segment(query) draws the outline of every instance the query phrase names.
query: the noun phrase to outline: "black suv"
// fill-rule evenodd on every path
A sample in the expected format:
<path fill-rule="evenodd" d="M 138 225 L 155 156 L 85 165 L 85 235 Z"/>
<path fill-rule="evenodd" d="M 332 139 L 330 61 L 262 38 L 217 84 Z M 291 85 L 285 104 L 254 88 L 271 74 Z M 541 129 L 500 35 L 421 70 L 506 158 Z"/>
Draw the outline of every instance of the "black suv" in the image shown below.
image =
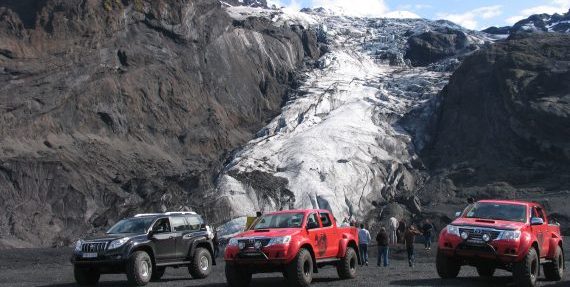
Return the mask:
<path fill-rule="evenodd" d="M 166 267 L 174 267 L 187 266 L 192 278 L 204 278 L 208 276 L 211 270 L 211 266 L 216 264 L 213 254 L 213 234 L 200 215 L 193 212 L 168 212 L 155 214 L 139 214 L 131 218 L 123 219 L 110 228 L 104 236 L 77 241 L 71 261 L 74 266 L 74 274 L 76 282 L 80 285 L 93 285 L 98 282 L 101 274 L 109 274 L 126 273 L 129 281 L 132 285 L 142 286 L 153 280 L 158 280 L 163 276 Z"/>

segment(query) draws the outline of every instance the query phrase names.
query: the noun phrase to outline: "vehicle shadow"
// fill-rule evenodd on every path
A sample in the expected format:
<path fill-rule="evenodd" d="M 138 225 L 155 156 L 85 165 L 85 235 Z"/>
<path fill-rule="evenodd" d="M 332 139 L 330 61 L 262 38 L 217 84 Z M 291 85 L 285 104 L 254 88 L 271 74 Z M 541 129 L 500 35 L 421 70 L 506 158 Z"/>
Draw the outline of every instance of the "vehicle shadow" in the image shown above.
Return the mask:
<path fill-rule="evenodd" d="M 390 282 L 390 285 L 397 286 L 460 286 L 465 287 L 488 286 L 495 286 L 499 287 L 510 286 L 515 286 L 513 281 L 512 276 L 504 276 L 502 277 L 494 277 L 489 279 L 485 279 L 478 277 L 466 277 L 451 279 L 430 278 L 428 279 L 418 279 L 396 280 Z"/>

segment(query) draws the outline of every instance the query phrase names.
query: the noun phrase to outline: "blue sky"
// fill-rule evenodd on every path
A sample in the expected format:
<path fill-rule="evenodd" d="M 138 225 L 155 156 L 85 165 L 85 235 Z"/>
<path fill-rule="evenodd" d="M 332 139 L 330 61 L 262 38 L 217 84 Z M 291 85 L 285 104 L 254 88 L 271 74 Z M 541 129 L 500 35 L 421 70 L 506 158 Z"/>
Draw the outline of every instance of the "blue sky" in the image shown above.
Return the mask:
<path fill-rule="evenodd" d="M 345 13 L 364 16 L 376 16 L 413 15 L 417 15 L 423 18 L 434 19 L 446 19 L 471 29 L 483 29 L 490 26 L 500 26 L 511 25 L 517 21 L 533 14 L 542 13 L 550 14 L 567 12 L 570 7 L 570 0 L 427 0 L 423 1 L 419 0 L 268 0 L 268 3 L 298 9 L 305 7 L 326 7 L 334 9 L 342 9 Z M 396 11 L 407 11 L 402 13 Z"/>

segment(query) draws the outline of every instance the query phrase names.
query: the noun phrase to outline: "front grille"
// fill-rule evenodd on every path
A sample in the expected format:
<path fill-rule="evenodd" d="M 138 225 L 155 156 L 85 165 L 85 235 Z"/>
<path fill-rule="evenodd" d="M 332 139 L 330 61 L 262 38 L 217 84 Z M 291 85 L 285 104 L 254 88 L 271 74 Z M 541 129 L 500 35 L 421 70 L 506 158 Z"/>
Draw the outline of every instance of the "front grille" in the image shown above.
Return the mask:
<path fill-rule="evenodd" d="M 94 253 L 103 251 L 106 249 L 107 243 L 108 242 L 85 242 L 87 243 L 83 243 L 81 248 L 82 252 L 90 253 Z"/>
<path fill-rule="evenodd" d="M 495 240 L 500 236 L 501 232 L 497 230 L 485 228 L 459 228 L 459 232 L 461 235 L 464 231 L 465 232 L 469 235 L 468 236 L 467 240 L 482 241 L 484 240 L 482 238 L 484 234 L 488 234 L 490 236 L 491 240 L 491 241 Z"/>
<path fill-rule="evenodd" d="M 244 239 L 238 240 L 238 243 L 242 243 L 242 241 L 245 245 L 245 248 L 254 248 L 254 246 L 255 242 L 260 241 L 262 246 L 263 247 L 267 246 L 269 243 L 271 239 L 269 238 L 252 238 L 248 239 Z"/>

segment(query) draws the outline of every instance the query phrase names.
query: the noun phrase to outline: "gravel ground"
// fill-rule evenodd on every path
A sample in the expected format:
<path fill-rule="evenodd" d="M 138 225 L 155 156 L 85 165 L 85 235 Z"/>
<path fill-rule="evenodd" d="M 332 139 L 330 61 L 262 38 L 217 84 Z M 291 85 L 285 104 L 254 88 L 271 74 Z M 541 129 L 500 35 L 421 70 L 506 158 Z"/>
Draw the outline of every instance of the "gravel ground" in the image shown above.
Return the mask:
<path fill-rule="evenodd" d="M 458 286 L 466 287 L 475 286 L 514 286 L 511 275 L 504 271 L 498 271 L 495 277 L 489 280 L 482 279 L 478 277 L 474 268 L 470 267 L 463 267 L 458 279 L 448 280 L 441 280 L 437 275 L 435 269 L 435 250 L 425 251 L 419 244 L 416 248 L 418 257 L 416 266 L 412 269 L 407 266 L 404 250 L 399 248 L 392 251 L 390 266 L 387 268 L 375 266 L 376 258 L 375 253 L 377 248 L 371 248 L 371 265 L 359 268 L 357 278 L 353 280 L 339 280 L 335 269 L 330 267 L 323 269 L 315 276 L 313 286 L 325 286 L 329 287 L 346 286 Z M 20 249 L 2 251 L 0 258 L 0 286 L 26 286 L 61 287 L 76 286 L 73 277 L 72 265 L 69 263 L 70 249 Z M 185 268 L 174 269 L 168 268 L 164 277 L 160 282 L 151 283 L 147 286 L 165 286 L 182 287 L 191 286 L 220 287 L 225 286 L 224 265 L 223 260 L 219 260 L 218 265 L 214 267 L 213 272 L 207 279 L 199 280 L 192 280 Z M 279 273 L 254 275 L 251 286 L 283 287 L 288 286 Z M 100 282 L 100 286 L 126 286 L 126 275 L 103 275 Z M 563 282 L 553 282 L 541 281 L 539 286 L 570 286 L 570 272 L 566 272 Z"/>

